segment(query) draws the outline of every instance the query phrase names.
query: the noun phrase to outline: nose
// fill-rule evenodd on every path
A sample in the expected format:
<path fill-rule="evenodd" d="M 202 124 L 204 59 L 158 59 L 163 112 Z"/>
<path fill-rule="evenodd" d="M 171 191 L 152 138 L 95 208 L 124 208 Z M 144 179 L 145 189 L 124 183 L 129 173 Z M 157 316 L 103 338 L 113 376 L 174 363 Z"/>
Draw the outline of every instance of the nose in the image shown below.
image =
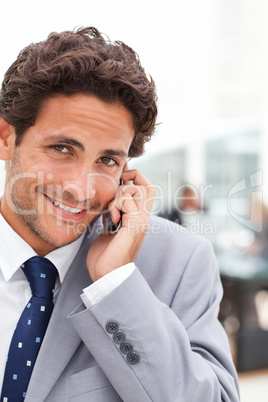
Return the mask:
<path fill-rule="evenodd" d="M 79 203 L 84 203 L 89 200 L 91 200 L 95 197 L 96 193 L 96 180 L 95 175 L 87 171 L 83 171 L 81 170 L 69 176 L 68 179 L 64 180 L 63 186 L 63 190 L 71 194 L 75 200 Z"/>

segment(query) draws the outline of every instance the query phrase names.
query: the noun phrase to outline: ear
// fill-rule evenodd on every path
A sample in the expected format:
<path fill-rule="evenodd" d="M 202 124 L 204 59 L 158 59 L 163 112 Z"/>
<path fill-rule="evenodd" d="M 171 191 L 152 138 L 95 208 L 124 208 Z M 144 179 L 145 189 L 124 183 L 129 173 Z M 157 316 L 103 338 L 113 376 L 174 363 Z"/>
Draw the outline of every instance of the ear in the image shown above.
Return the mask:
<path fill-rule="evenodd" d="M 0 116 L 0 159 L 3 160 L 7 160 L 11 159 L 12 155 L 12 151 L 14 147 L 15 141 L 15 134 L 14 127 L 9 124 Z"/>

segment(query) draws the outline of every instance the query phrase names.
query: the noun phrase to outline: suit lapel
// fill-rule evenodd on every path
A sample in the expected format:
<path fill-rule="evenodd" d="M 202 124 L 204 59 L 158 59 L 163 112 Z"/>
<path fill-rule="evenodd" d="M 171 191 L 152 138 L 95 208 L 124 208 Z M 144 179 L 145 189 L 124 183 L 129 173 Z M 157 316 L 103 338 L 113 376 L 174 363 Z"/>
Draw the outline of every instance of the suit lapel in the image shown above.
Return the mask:
<path fill-rule="evenodd" d="M 34 402 L 38 399 L 43 401 L 47 396 L 72 357 L 81 342 L 80 338 L 75 330 L 72 326 L 67 317 L 81 302 L 80 296 L 83 289 L 92 283 L 85 264 L 87 254 L 90 246 L 97 236 L 99 232 L 96 228 L 100 225 L 96 223 L 94 230 L 91 234 L 87 232 L 80 249 L 71 266 L 63 282 L 50 320 L 49 325 L 36 362 L 28 388 L 25 402 Z"/>

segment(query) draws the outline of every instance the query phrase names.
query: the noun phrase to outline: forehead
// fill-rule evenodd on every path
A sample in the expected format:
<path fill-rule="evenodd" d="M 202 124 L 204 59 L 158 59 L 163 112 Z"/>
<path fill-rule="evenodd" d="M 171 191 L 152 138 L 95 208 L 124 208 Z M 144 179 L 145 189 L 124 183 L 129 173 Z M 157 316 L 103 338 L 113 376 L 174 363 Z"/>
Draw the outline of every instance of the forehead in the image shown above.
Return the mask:
<path fill-rule="evenodd" d="M 65 116 L 76 113 L 78 118 L 82 118 L 84 114 L 88 116 L 96 116 L 97 114 L 101 114 L 104 121 L 115 116 L 123 121 L 127 121 L 130 126 L 133 126 L 133 119 L 131 113 L 123 106 L 116 102 L 112 103 L 105 102 L 91 95 L 81 94 L 68 96 L 60 95 L 55 95 L 50 97 L 44 101 L 36 119 L 47 117 L 52 114 L 59 116 L 60 115 Z"/>
<path fill-rule="evenodd" d="M 88 131 L 88 134 L 109 134 L 114 137 L 134 137 L 134 128 L 132 115 L 125 107 L 117 103 L 106 103 L 93 96 L 80 94 L 66 97 L 68 96 L 59 95 L 49 98 L 44 102 L 35 122 L 35 126 L 40 126 L 45 130 L 51 130 L 52 126 L 54 131 L 61 130 L 70 131 L 74 128 L 77 133 L 80 130 Z"/>

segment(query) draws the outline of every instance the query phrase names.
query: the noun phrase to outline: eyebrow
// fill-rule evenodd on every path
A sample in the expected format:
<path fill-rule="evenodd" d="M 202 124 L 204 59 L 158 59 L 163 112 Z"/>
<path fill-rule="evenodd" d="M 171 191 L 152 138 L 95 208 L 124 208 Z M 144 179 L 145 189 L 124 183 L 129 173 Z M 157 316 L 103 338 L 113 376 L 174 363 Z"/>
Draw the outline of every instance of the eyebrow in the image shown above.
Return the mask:
<path fill-rule="evenodd" d="M 62 144 L 60 143 L 71 145 L 80 149 L 83 151 L 85 151 L 85 149 L 83 145 L 78 141 L 74 139 L 65 136 L 59 135 L 55 135 L 57 136 L 52 136 L 45 138 L 45 142 L 47 142 L 48 143 L 53 141 L 55 143 Z"/>
<path fill-rule="evenodd" d="M 62 135 L 56 135 L 54 136 L 50 136 L 45 139 L 45 142 L 49 143 L 53 141 L 54 143 L 71 145 L 80 149 L 85 152 L 85 147 L 78 141 L 72 138 Z M 120 158 L 127 159 L 129 154 L 122 150 L 112 149 L 105 149 L 100 152 L 100 154 L 104 155 L 119 156 Z"/>
<path fill-rule="evenodd" d="M 127 153 L 121 150 L 108 149 L 101 151 L 101 154 L 105 155 L 118 156 L 124 159 L 127 159 L 128 155 Z"/>

